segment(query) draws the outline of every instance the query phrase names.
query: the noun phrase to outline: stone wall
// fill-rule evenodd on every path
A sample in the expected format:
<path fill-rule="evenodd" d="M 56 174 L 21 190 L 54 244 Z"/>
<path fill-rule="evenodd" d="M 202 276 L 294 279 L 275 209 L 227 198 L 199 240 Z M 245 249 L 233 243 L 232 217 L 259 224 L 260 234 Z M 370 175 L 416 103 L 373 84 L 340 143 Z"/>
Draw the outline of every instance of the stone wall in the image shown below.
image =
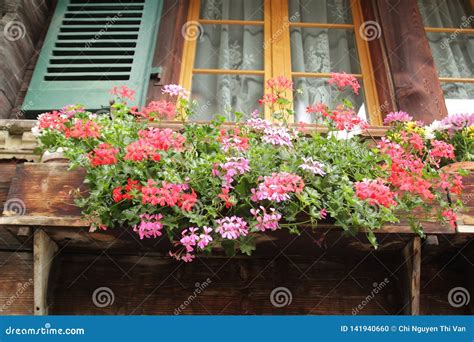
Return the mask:
<path fill-rule="evenodd" d="M 22 113 L 18 108 L 26 92 L 31 74 L 40 50 L 41 44 L 49 23 L 51 10 L 54 7 L 53 0 L 0 0 L 0 114 L 0 119 L 12 118 L 13 119 L 23 117 Z"/>

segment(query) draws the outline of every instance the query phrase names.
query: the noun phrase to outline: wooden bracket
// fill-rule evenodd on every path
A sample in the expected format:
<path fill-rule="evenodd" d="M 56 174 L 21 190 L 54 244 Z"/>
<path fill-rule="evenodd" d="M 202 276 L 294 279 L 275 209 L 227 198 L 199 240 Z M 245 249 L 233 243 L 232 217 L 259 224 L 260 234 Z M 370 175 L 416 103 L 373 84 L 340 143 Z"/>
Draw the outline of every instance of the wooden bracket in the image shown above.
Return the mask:
<path fill-rule="evenodd" d="M 409 315 L 419 315 L 420 311 L 420 290 L 421 256 L 421 241 L 420 237 L 416 236 L 406 245 L 402 252 L 403 255 L 404 265 L 403 287 L 404 299 L 404 314 Z"/>
<path fill-rule="evenodd" d="M 58 250 L 58 247 L 54 241 L 41 229 L 37 229 L 34 233 L 34 244 L 33 248 L 34 260 L 34 315 L 48 315 L 48 308 L 47 301 L 49 277 L 55 254 Z"/>

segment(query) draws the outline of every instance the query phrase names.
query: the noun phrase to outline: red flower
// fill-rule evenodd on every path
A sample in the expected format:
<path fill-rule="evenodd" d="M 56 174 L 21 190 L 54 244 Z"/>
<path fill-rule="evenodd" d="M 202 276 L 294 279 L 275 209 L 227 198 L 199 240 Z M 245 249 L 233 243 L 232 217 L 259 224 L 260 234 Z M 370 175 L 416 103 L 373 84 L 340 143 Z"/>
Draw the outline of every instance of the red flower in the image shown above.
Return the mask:
<path fill-rule="evenodd" d="M 174 103 L 163 100 L 159 101 L 153 101 L 148 104 L 148 106 L 140 108 L 142 109 L 138 112 L 136 107 L 132 108 L 132 113 L 136 115 L 142 116 L 148 120 L 153 121 L 158 118 L 158 119 L 162 119 L 171 120 L 175 117 L 176 113 L 176 106 Z"/>
<path fill-rule="evenodd" d="M 60 115 L 62 114 L 56 111 L 52 111 L 54 112 L 50 112 L 44 113 L 38 116 L 38 128 L 41 129 L 51 129 L 60 131 L 64 131 L 65 128 L 64 123 L 68 121 L 68 119 Z"/>
<path fill-rule="evenodd" d="M 278 91 L 288 90 L 292 90 L 293 86 L 293 82 L 289 80 L 284 76 L 278 76 L 267 81 L 267 87 L 273 90 Z"/>
<path fill-rule="evenodd" d="M 394 200 L 395 195 L 388 186 L 384 185 L 381 181 L 377 180 L 366 180 L 364 181 L 355 183 L 356 196 L 363 200 L 368 200 L 369 204 L 374 205 L 381 205 L 387 207 L 394 206 L 397 204 Z"/>
<path fill-rule="evenodd" d="M 360 85 L 355 77 L 351 75 L 344 72 L 341 73 L 331 73 L 331 77 L 328 83 L 332 85 L 336 85 L 336 87 L 341 91 L 345 90 L 343 89 L 347 87 L 353 88 L 352 89 L 357 96 L 359 92 Z"/>
<path fill-rule="evenodd" d="M 275 95 L 271 94 L 266 94 L 261 98 L 263 99 L 259 99 L 259 103 L 261 107 L 262 106 L 266 104 L 268 104 L 270 105 L 276 102 L 278 98 Z"/>
<path fill-rule="evenodd" d="M 109 144 L 103 143 L 99 144 L 97 148 L 93 149 L 94 150 L 87 155 L 93 167 L 96 167 L 102 165 L 112 165 L 117 163 L 117 159 L 116 156 L 119 151 L 119 149 L 111 147 Z"/>
<path fill-rule="evenodd" d="M 89 138 L 100 138 L 100 128 L 98 124 L 92 121 L 87 119 L 88 120 L 79 120 L 70 128 L 65 128 L 65 134 L 66 138 L 86 139 Z"/>
<path fill-rule="evenodd" d="M 161 157 L 157 152 L 157 148 L 150 144 L 148 140 L 144 139 L 140 139 L 126 146 L 126 153 L 123 160 L 137 161 L 138 162 L 150 159 L 157 162 L 160 161 Z"/>
<path fill-rule="evenodd" d="M 229 188 L 225 188 L 225 187 L 221 189 L 221 193 L 217 195 L 219 196 L 218 197 L 224 201 L 225 201 L 225 207 L 228 208 L 229 208 L 235 205 L 231 199 L 229 195 Z"/>
<path fill-rule="evenodd" d="M 133 101 L 134 100 L 135 100 L 134 96 L 136 93 L 135 91 L 128 87 L 124 85 L 120 87 L 116 86 L 114 86 L 110 92 L 110 94 L 114 95 L 121 98 L 123 100 L 128 99 Z"/>
<path fill-rule="evenodd" d="M 455 228 L 456 226 L 457 217 L 453 210 L 451 209 L 447 210 L 443 210 L 442 214 L 441 215 L 449 222 L 451 226 Z"/>
<path fill-rule="evenodd" d="M 232 149 L 234 149 L 241 152 L 246 151 L 249 147 L 248 142 L 248 138 L 239 136 L 240 131 L 237 127 L 232 130 L 227 131 L 223 128 L 220 132 L 220 136 L 218 140 L 222 145 L 224 151 L 226 152 Z"/>

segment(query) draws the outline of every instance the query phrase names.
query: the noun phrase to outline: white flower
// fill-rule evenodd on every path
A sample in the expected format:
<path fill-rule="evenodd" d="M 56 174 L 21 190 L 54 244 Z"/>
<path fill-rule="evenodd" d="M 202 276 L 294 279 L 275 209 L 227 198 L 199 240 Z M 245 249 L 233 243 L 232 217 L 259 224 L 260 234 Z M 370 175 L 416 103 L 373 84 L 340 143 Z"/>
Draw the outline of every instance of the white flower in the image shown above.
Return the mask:
<path fill-rule="evenodd" d="M 429 140 L 430 139 L 434 139 L 435 137 L 435 132 L 439 132 L 444 130 L 449 129 L 449 125 L 444 124 L 440 121 L 438 120 L 434 120 L 429 126 L 425 127 L 425 138 Z"/>
<path fill-rule="evenodd" d="M 41 132 L 38 125 L 34 125 L 36 126 L 32 127 L 31 131 L 34 136 L 37 137 L 41 136 Z"/>

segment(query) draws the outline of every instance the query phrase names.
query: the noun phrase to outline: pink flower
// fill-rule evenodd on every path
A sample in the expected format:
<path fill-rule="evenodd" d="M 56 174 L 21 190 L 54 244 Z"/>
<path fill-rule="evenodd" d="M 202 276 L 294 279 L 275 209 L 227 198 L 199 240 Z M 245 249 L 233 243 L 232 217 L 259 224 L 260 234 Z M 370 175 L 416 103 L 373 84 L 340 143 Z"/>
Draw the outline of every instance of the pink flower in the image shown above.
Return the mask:
<path fill-rule="evenodd" d="M 61 107 L 60 114 L 65 116 L 68 118 L 72 118 L 76 113 L 80 113 L 85 111 L 85 109 L 83 106 L 79 105 L 74 105 L 70 104 L 72 105 L 67 105 L 62 108 Z"/>
<path fill-rule="evenodd" d="M 253 216 L 256 219 L 257 223 L 255 227 L 261 231 L 269 230 L 276 231 L 279 227 L 279 222 L 282 217 L 281 214 L 277 213 L 275 208 L 270 208 L 270 213 L 268 213 L 264 207 L 260 206 L 259 209 L 251 209 L 250 211 Z M 259 214 L 262 213 L 262 215 Z"/>
<path fill-rule="evenodd" d="M 185 247 L 187 252 L 191 252 L 194 251 L 194 247 L 197 243 L 199 236 L 195 232 L 199 229 L 195 227 L 189 227 L 189 228 L 182 231 L 182 238 L 180 239 L 180 243 Z"/>
<path fill-rule="evenodd" d="M 119 149 L 113 147 L 106 143 L 98 144 L 98 147 L 94 149 L 87 155 L 90 161 L 92 166 L 95 167 L 103 165 L 112 165 L 117 163 L 117 159 L 116 156 L 119 151 Z"/>
<path fill-rule="evenodd" d="M 265 94 L 260 100 L 259 98 L 259 103 L 261 106 L 265 105 L 269 105 L 273 104 L 277 101 L 278 97 L 273 94 Z"/>
<path fill-rule="evenodd" d="M 226 163 L 219 164 L 219 166 L 225 173 L 223 177 L 224 181 L 222 186 L 226 188 L 232 188 L 231 184 L 232 184 L 236 175 L 242 175 L 246 172 L 250 171 L 249 160 L 245 158 L 241 157 L 231 157 L 226 159 Z M 216 170 L 218 175 L 221 173 Z"/>
<path fill-rule="evenodd" d="M 179 96 L 184 98 L 188 98 L 190 94 L 185 88 L 179 85 L 173 84 L 168 84 L 170 85 L 165 85 L 162 90 L 163 95 L 164 94 L 167 94 L 173 96 Z"/>
<path fill-rule="evenodd" d="M 324 164 L 320 162 L 316 161 L 315 161 L 310 157 L 308 158 L 303 158 L 304 163 L 299 166 L 302 169 L 310 172 L 316 175 L 324 176 L 326 174 L 323 169 L 324 168 Z"/>
<path fill-rule="evenodd" d="M 241 236 L 246 236 L 248 233 L 247 221 L 246 223 L 242 218 L 235 216 L 230 217 L 225 217 L 216 221 L 219 226 L 215 229 L 217 233 L 221 234 L 222 237 L 232 240 L 239 238 Z"/>
<path fill-rule="evenodd" d="M 379 180 L 363 180 L 365 181 L 355 183 L 356 192 L 356 196 L 363 200 L 368 200 L 369 204 L 374 205 L 381 205 L 387 207 L 394 206 L 397 204 L 394 200 L 395 194 L 391 191 L 389 187 L 385 185 Z"/>
<path fill-rule="evenodd" d="M 124 85 L 121 88 L 117 86 L 114 86 L 110 92 L 110 94 L 114 95 L 122 99 L 123 100 L 127 99 L 131 100 L 135 100 L 134 96 L 136 93 L 135 91 L 128 87 Z"/>
<path fill-rule="evenodd" d="M 407 113 L 402 111 L 399 111 L 395 112 L 391 112 L 385 117 L 384 122 L 385 125 L 390 125 L 394 123 L 395 122 L 408 122 L 414 120 L 412 119 L 414 118 Z"/>
<path fill-rule="evenodd" d="M 346 87 L 351 87 L 355 94 L 358 95 L 360 85 L 355 77 L 351 75 L 344 72 L 340 73 L 331 73 L 331 77 L 328 82 L 329 84 L 334 85 L 341 91 Z"/>
<path fill-rule="evenodd" d="M 304 182 L 300 176 L 284 172 L 282 173 L 273 173 L 272 176 L 265 176 L 263 182 L 259 184 L 257 189 L 251 189 L 252 195 L 251 199 L 254 201 L 259 201 L 267 199 L 271 201 L 280 202 L 290 199 L 290 193 L 298 193 L 302 191 L 304 187 Z"/>
<path fill-rule="evenodd" d="M 320 212 L 319 214 L 321 219 L 326 219 L 327 217 L 327 213 L 328 215 L 326 208 L 323 208 Z"/>
<path fill-rule="evenodd" d="M 135 225 L 133 230 L 139 233 L 140 239 L 147 238 L 155 238 L 161 236 L 162 234 L 163 225 L 160 220 L 164 217 L 160 214 L 156 215 L 143 214 L 140 215 L 141 221 L 138 225 Z"/>
<path fill-rule="evenodd" d="M 431 142 L 432 148 L 429 153 L 432 158 L 437 159 L 445 158 L 449 159 L 453 159 L 455 158 L 454 149 L 453 145 L 437 140 L 432 140 Z"/>
<path fill-rule="evenodd" d="M 204 249 L 213 239 L 210 234 L 213 230 L 212 228 L 205 226 L 204 225 L 203 230 L 204 232 L 199 235 L 199 240 L 197 244 L 200 249 Z"/>
<path fill-rule="evenodd" d="M 269 127 L 264 130 L 263 142 L 264 141 L 270 144 L 278 146 L 286 146 L 291 147 L 292 145 L 291 136 L 288 131 L 285 127 Z"/>
<path fill-rule="evenodd" d="M 271 124 L 267 121 L 263 119 L 259 118 L 251 118 L 246 121 L 246 126 L 256 131 L 260 132 L 265 130 L 266 129 L 271 127 Z"/>
<path fill-rule="evenodd" d="M 227 152 L 232 149 L 242 152 L 247 150 L 249 146 L 248 143 L 248 138 L 240 136 L 239 137 L 240 131 L 237 127 L 232 130 L 227 131 L 223 128 L 220 132 L 220 136 L 218 140 L 222 145 L 223 151 Z"/>

